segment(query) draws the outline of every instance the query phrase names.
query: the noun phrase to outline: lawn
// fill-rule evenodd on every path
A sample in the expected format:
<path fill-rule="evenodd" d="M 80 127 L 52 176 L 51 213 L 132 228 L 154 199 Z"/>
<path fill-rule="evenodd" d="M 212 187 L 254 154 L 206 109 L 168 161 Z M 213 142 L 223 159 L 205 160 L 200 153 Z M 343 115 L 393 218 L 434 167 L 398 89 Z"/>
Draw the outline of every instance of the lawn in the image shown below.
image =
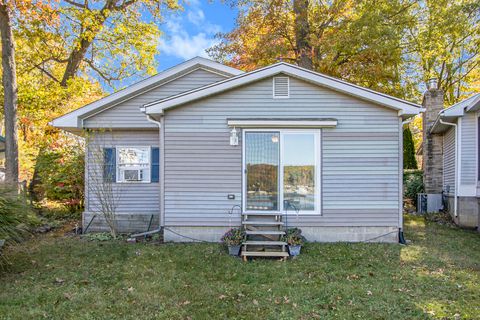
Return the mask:
<path fill-rule="evenodd" d="M 97 242 L 49 234 L 23 244 L 8 252 L 8 257 L 12 266 L 0 272 L 0 319 L 112 319 L 216 319 L 220 318 L 261 319 L 421 319 L 429 318 L 450 319 L 480 319 L 480 233 L 426 222 L 420 217 L 408 217 L 406 223 L 406 238 L 412 241 L 407 247 L 394 244 L 308 244 L 300 257 L 286 262 L 261 260 L 246 263 L 228 256 L 218 244 L 129 244 L 121 242 Z"/>

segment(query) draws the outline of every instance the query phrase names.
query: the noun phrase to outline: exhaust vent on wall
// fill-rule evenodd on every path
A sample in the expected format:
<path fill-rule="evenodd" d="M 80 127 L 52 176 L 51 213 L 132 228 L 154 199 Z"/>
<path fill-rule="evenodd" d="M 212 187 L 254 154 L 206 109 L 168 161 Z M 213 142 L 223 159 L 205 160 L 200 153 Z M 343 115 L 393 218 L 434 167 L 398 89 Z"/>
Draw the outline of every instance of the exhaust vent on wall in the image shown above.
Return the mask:
<path fill-rule="evenodd" d="M 283 77 L 274 77 L 273 80 L 273 98 L 289 98 L 289 77 L 281 76 Z"/>

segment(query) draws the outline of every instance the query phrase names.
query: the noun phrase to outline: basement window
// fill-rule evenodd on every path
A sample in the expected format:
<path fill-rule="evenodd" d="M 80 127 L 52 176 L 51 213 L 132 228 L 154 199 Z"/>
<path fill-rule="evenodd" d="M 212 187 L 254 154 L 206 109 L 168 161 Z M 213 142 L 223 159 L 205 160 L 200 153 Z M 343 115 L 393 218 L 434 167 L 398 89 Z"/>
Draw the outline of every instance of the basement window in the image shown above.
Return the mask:
<path fill-rule="evenodd" d="M 283 76 L 281 77 L 274 77 L 273 80 L 273 98 L 277 99 L 288 98 L 289 98 L 289 77 L 285 77 Z"/>

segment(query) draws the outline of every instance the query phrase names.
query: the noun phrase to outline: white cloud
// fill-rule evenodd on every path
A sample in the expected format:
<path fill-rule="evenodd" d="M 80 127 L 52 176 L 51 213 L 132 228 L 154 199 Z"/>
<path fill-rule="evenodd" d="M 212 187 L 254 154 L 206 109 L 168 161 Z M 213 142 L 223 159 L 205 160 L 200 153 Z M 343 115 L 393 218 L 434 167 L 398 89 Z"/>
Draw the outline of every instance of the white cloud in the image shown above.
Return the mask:
<path fill-rule="evenodd" d="M 205 19 L 205 15 L 203 11 L 199 8 L 194 8 L 196 9 L 190 10 L 188 11 L 187 16 L 188 20 L 193 24 L 197 26 L 201 25 L 204 21 Z"/>
<path fill-rule="evenodd" d="M 160 48 L 161 52 L 170 55 L 174 56 L 179 57 L 186 60 L 192 58 L 196 56 L 200 56 L 207 57 L 206 49 L 216 44 L 217 40 L 210 37 L 204 33 L 199 33 L 195 35 L 189 35 L 185 32 L 181 32 L 183 33 L 176 34 L 166 41 L 162 41 Z"/>
<path fill-rule="evenodd" d="M 168 17 L 166 22 L 164 31 L 166 36 L 165 39 L 161 39 L 159 48 L 161 53 L 184 59 L 189 59 L 198 56 L 208 57 L 205 50 L 218 43 L 218 39 L 215 39 L 215 34 L 223 30 L 221 26 L 209 23 L 206 19 L 205 14 L 201 8 L 201 3 L 196 1 L 190 1 L 190 7 L 186 8 L 185 15 L 173 16 Z"/>

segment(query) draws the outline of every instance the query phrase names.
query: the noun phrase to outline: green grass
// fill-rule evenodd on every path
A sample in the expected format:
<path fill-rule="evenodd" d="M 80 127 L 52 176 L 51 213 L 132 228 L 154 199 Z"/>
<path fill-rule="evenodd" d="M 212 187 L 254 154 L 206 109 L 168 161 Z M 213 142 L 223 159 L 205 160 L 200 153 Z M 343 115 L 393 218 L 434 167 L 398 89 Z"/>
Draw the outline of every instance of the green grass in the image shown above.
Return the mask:
<path fill-rule="evenodd" d="M 387 244 L 308 244 L 299 258 L 285 262 L 260 260 L 247 263 L 228 256 L 223 248 L 215 244 L 129 244 L 121 242 L 91 242 L 70 237 L 45 236 L 18 246 L 7 253 L 12 266 L 0 273 L 0 319 L 109 319 L 113 318 L 132 319 L 316 319 L 423 319 L 428 318 L 451 319 L 480 319 L 480 234 L 431 223 L 425 224 L 422 218 L 410 217 L 406 223 L 406 237 L 413 242 L 407 246 Z"/>

